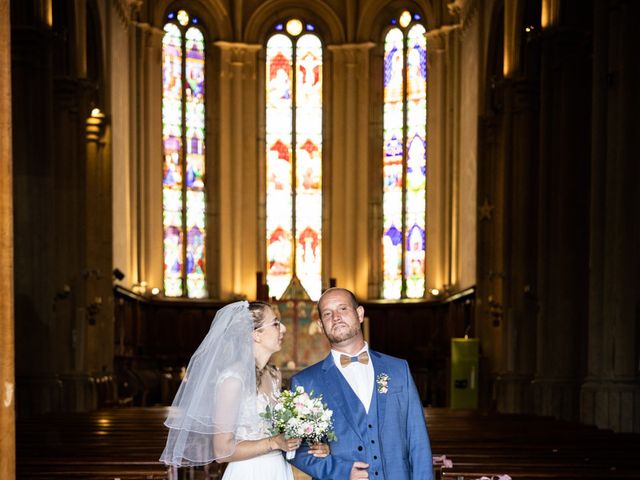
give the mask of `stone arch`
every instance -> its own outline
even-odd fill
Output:
[[[388,24],[387,19],[404,9],[417,9],[417,13],[423,16],[423,23],[428,31],[436,27],[436,20],[433,7],[428,0],[417,0],[410,5],[408,1],[392,0],[385,2],[368,2],[359,17],[356,33],[356,37],[359,42],[371,41],[378,43],[384,30]]]
[[[274,17],[274,12],[278,12],[281,18],[296,16],[311,19],[316,25],[324,44],[340,44],[345,42],[345,34],[343,25],[337,14],[325,4],[320,2],[308,2],[304,4],[287,0],[269,0],[256,9],[247,22],[243,41],[250,43],[263,44],[266,37],[272,25]]]
[[[233,29],[230,21],[231,15],[220,0],[161,0],[158,4],[152,15],[151,23],[155,26],[162,29],[166,19],[166,16],[171,10],[183,8],[196,15],[202,21],[201,25],[203,29],[208,42],[216,40],[232,40],[233,34]]]

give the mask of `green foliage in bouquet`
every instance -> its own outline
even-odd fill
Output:
[[[262,416],[272,423],[272,434],[284,433],[286,438],[300,438],[310,444],[318,443],[325,440],[336,442],[337,438],[333,430],[332,410],[328,409],[326,404],[322,403],[322,395],[314,397],[313,391],[309,393],[305,392],[304,387],[298,386],[294,391],[286,390],[281,393],[276,404],[273,408],[268,407]]]

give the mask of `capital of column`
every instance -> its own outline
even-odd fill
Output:
[[[140,32],[142,40],[142,48],[155,47],[161,48],[162,43],[162,38],[165,32],[160,28],[156,27],[147,23],[141,22],[131,21],[130,25],[134,26],[136,30]]]
[[[158,36],[164,35],[164,30],[145,22],[132,21],[131,24],[141,31],[149,33]]]
[[[457,18],[457,22],[464,30],[474,17],[478,9],[479,0],[453,0],[448,3],[447,7],[451,15]]]
[[[221,76],[224,77],[234,78],[240,75],[242,79],[255,78],[256,64],[257,57],[256,53],[262,49],[261,45],[236,42],[218,41],[213,43],[214,46],[220,49],[221,55]]]
[[[461,29],[461,24],[456,24],[454,25],[443,25],[437,29],[429,30],[426,34],[429,51],[431,53],[436,52],[440,52],[444,51],[445,47],[445,43],[449,36]]]
[[[329,45],[326,47],[331,51],[352,51],[356,52],[359,51],[366,52],[373,48],[376,44],[372,42],[363,42],[365,43],[351,44]]]
[[[250,44],[238,42],[217,41],[212,43],[223,52],[231,56],[230,60],[233,62],[240,62],[244,63],[245,61],[253,59],[252,55],[261,50],[263,45],[254,44]]]
[[[370,50],[375,46],[375,43],[369,42],[364,42],[366,43],[356,44],[330,45],[327,47],[329,51],[333,53],[335,58],[337,59],[346,66],[358,65],[362,63],[362,60],[366,60]]]
[[[119,17],[124,26],[127,27],[131,24],[132,13],[139,10],[143,2],[142,0],[110,0]]]

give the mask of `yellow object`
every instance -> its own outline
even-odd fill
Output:
[[[451,338],[451,363],[450,404],[451,408],[470,409],[474,409],[478,407],[478,375],[479,353],[479,342],[477,338],[470,339],[466,338]]]

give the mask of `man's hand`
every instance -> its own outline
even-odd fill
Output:
[[[368,470],[369,464],[357,461],[353,463],[350,475],[349,480],[364,479],[369,479]]]

